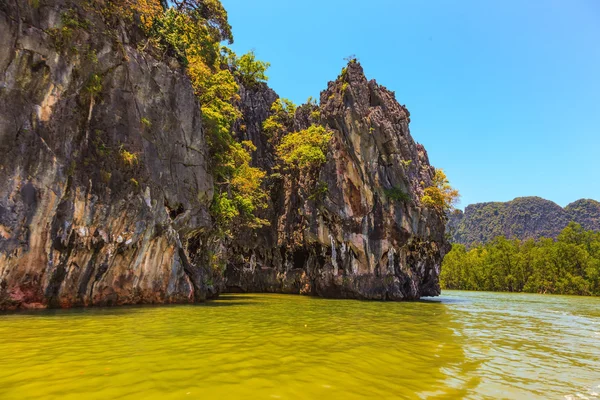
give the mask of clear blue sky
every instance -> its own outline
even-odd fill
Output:
[[[552,200],[563,206],[579,198],[600,199],[600,0],[463,0],[457,1],[351,0],[221,0],[229,13],[235,37],[234,49],[239,53],[254,49],[260,59],[271,62],[270,85],[283,97],[302,103],[310,96],[316,97],[339,72],[346,56],[356,53],[368,77],[396,92],[398,101],[411,111],[411,132],[415,140],[425,145],[434,166],[445,169],[452,183],[462,194],[461,208],[473,202],[510,200],[515,197],[536,195]]]

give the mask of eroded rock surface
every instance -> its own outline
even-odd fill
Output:
[[[28,2],[8,1],[0,3],[0,152],[0,308],[55,307],[143,303],[193,302],[211,295],[203,269],[192,263],[188,254],[188,243],[210,224],[207,208],[212,197],[212,177],[208,174],[200,111],[190,83],[181,70],[158,61],[138,50],[134,32],[123,28],[117,31],[104,28],[101,20],[90,20],[93,30],[75,30],[67,45],[58,46],[52,27],[57,26],[65,9],[61,1],[44,1],[36,9]],[[90,13],[81,17],[94,18]]]
[[[400,300],[439,295],[438,277],[442,258],[449,247],[444,237],[445,221],[438,213],[421,205],[420,200],[424,188],[431,184],[434,171],[422,146],[415,143],[409,132],[409,111],[395,101],[394,94],[374,81],[367,81],[359,63],[350,63],[344,73],[321,94],[321,105],[311,111],[320,111],[320,122],[334,133],[326,163],[320,171],[317,182],[308,182],[302,177],[287,176],[269,183],[271,205],[265,217],[271,221],[271,226],[254,233],[246,232],[230,248],[230,261],[226,274],[227,287],[229,291],[303,293],[328,297]],[[242,99],[251,104],[245,110],[246,120],[266,119],[270,103],[262,102],[258,108],[256,98],[262,99],[268,90],[260,86]],[[308,127],[310,106],[302,106],[296,112],[296,129]],[[273,153],[262,138],[254,132],[244,138],[254,141],[259,153]],[[393,188],[407,195],[406,200],[395,200],[387,194]],[[272,158],[264,157],[255,161],[268,171],[273,163]]]
[[[270,175],[265,184],[270,204],[262,215],[271,225],[258,230],[242,230],[233,238],[216,242],[209,210],[214,191],[199,105],[182,66],[162,54],[159,61],[145,45],[143,33],[130,26],[108,27],[99,15],[86,13],[84,3],[62,0],[36,2],[0,1],[0,154],[0,309],[194,302],[217,296],[221,290],[296,293],[342,298],[405,300],[437,295],[441,260],[449,247],[444,236],[444,216],[420,203],[424,188],[430,185],[434,173],[424,148],[414,142],[409,131],[409,113],[386,88],[366,79],[360,64],[350,63],[345,72],[322,93],[320,106],[305,104],[295,113],[294,130],[301,130],[316,122],[333,132],[325,165],[313,177],[283,172],[273,144],[261,129],[278,95],[264,84],[241,88],[239,106],[244,117],[234,127],[239,138],[256,144],[252,162]],[[57,30],[66,11],[70,18],[85,20],[85,29],[74,27],[67,37]],[[216,252],[226,261],[225,273],[207,266]]]

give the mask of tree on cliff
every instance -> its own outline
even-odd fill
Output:
[[[218,41],[228,41],[229,45],[233,43],[232,29],[228,21],[228,16],[226,11],[219,0],[171,0],[176,10],[192,17],[193,20],[200,23],[208,29]]]
[[[232,131],[233,124],[242,116],[236,105],[239,100],[239,81],[249,86],[267,80],[266,71],[270,64],[258,60],[252,52],[238,58],[232,50],[220,44],[224,41],[234,42],[226,11],[219,0],[120,0],[120,4],[142,20],[152,45],[175,56],[185,68],[199,101],[203,116],[204,130],[210,153],[211,172],[215,180],[215,194],[211,210],[218,232],[225,234],[244,226],[259,227],[268,223],[257,217],[257,211],[265,206],[266,195],[261,187],[265,172],[250,165],[251,153],[255,148],[251,143],[238,141]]]
[[[432,181],[432,185],[424,190],[424,194],[421,200],[422,200],[423,204],[429,207],[435,208],[441,211],[447,211],[452,209],[460,199],[460,195],[458,191],[451,186],[445,172],[441,169],[436,169],[434,177]]]

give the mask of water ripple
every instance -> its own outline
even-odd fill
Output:
[[[132,399],[259,398],[263,399],[466,398],[474,399],[505,398],[545,399],[549,398],[598,399],[600,379],[600,299],[574,297],[449,292],[437,300],[411,303],[389,303],[329,300],[283,295],[229,295],[214,303],[196,306],[133,307],[110,309],[64,310],[0,315],[0,399]]]

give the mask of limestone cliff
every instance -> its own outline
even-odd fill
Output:
[[[182,66],[164,54],[154,55],[143,40],[144,33],[120,21],[107,22],[100,14],[86,13],[83,3],[61,0],[34,2],[0,0],[0,150],[3,156],[0,162],[0,309],[195,302],[217,296],[222,290],[300,293],[331,297],[399,300],[439,295],[438,274],[448,245],[444,236],[444,216],[419,202],[434,173],[424,148],[414,142],[409,132],[409,113],[386,88],[366,79],[359,64],[354,63],[321,94],[321,104],[300,106],[293,121],[297,130],[316,122],[334,133],[324,166],[312,177],[274,173],[279,163],[274,149],[261,128],[277,95],[264,84],[241,88],[239,107],[243,117],[234,128],[239,139],[250,140],[257,146],[252,162],[270,174],[264,185],[269,194],[269,206],[262,217],[270,221],[270,227],[242,231],[208,249],[206,239],[214,229],[209,210],[214,190],[198,101]],[[225,276],[206,261],[219,251],[226,262]],[[65,25],[65,14],[72,25],[67,35],[60,27]]]
[[[68,45],[58,46],[55,28],[66,13],[60,1],[44,2],[36,8],[18,0],[0,4],[0,150],[2,157],[0,164],[0,308],[188,302],[204,299],[210,291],[205,284],[203,269],[191,264],[187,252],[187,241],[210,224],[207,208],[212,197],[212,179],[207,170],[200,111],[192,88],[181,69],[156,60],[148,54],[138,50],[134,30],[109,28],[92,14],[85,15],[89,29],[73,29]]]
[[[447,249],[444,233],[445,221],[438,213],[421,205],[420,200],[424,187],[430,185],[434,170],[423,147],[415,143],[409,132],[409,111],[395,101],[394,94],[374,81],[367,81],[360,65],[352,61],[340,77],[321,93],[320,106],[304,105],[297,110],[295,124],[297,129],[307,128],[311,115],[319,115],[319,122],[333,132],[326,163],[321,169],[317,179],[307,183],[305,177],[286,175],[270,184],[271,206],[266,216],[271,222],[271,226],[261,231],[244,235],[230,248],[231,257],[226,274],[227,290],[306,293],[329,297],[400,300],[439,295],[438,277],[442,258]],[[257,145],[259,154],[272,154],[257,122],[266,118],[273,96],[266,87],[243,92],[245,119],[253,122],[244,134]],[[255,159],[258,164],[269,171],[275,161],[269,156]],[[388,194],[394,190],[405,195],[401,200]]]

